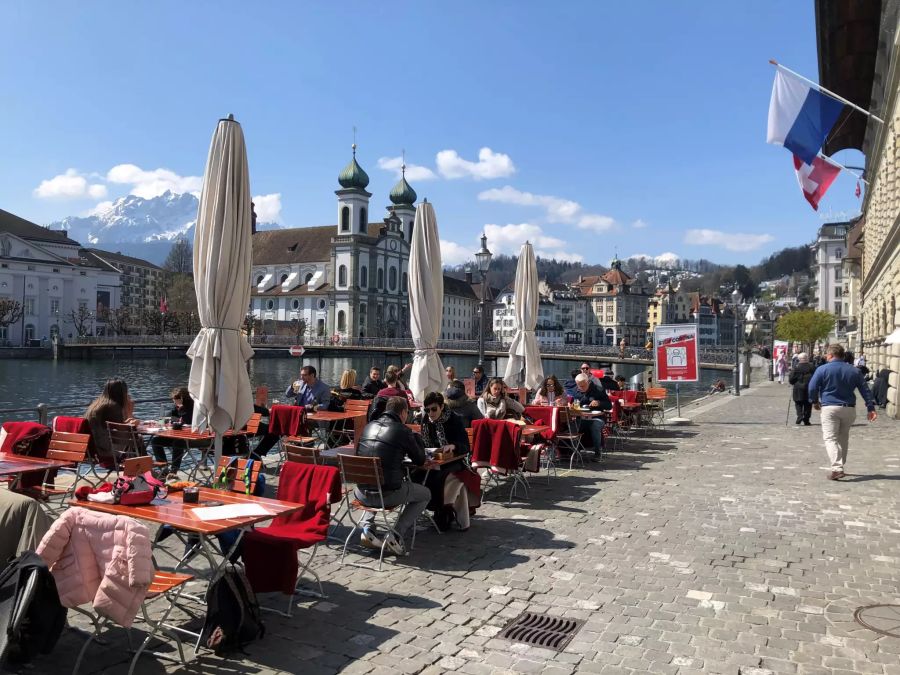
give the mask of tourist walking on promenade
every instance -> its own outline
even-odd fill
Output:
[[[844,348],[838,344],[831,344],[826,349],[826,363],[816,369],[808,385],[808,392],[815,408],[821,411],[821,420],[823,439],[831,464],[830,480],[838,480],[845,476],[844,469],[847,457],[851,427],[856,417],[855,405],[856,401],[855,391],[859,391],[863,398],[868,412],[868,420],[873,423],[877,418],[874,400],[862,375],[856,367],[844,361]]]
[[[806,353],[799,353],[797,357],[797,365],[790,371],[789,382],[793,386],[792,395],[796,411],[796,424],[810,425],[812,405],[809,397],[808,386],[814,372],[813,368]]]
[[[776,372],[778,376],[779,383],[783,385],[785,376],[788,372],[789,366],[785,353],[782,349],[775,364]]]

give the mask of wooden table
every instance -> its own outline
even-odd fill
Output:
[[[206,466],[208,455],[213,446],[215,435],[211,430],[199,431],[193,431],[189,426],[176,430],[170,426],[160,427],[142,425],[137,428],[140,433],[174,442],[184,443],[185,453],[193,461],[193,466],[188,475],[188,480],[195,480],[201,467],[208,475],[208,482],[212,481],[213,472]],[[230,430],[222,434],[223,438],[229,438],[249,435],[246,430]],[[192,450],[200,450],[198,454],[193,453]]]
[[[531,438],[551,429],[552,428],[546,425],[532,424],[527,424],[522,427],[521,436],[523,438]]]
[[[325,449],[330,449],[345,442],[350,436],[349,431],[353,431],[354,437],[358,438],[366,423],[367,417],[365,412],[355,411],[336,412],[319,410],[306,416],[308,421],[316,422],[325,431],[323,438]],[[330,430],[326,427],[330,424],[334,425]]]
[[[16,490],[22,474],[37,472],[44,472],[53,469],[74,467],[75,463],[66,461],[8,453],[0,453],[0,476],[12,476],[13,479],[9,487],[10,490]]]

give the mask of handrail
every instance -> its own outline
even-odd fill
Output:
[[[4,416],[11,414],[27,413],[31,412],[35,413],[36,421],[41,424],[47,425],[50,411],[57,412],[69,410],[85,410],[85,404],[75,404],[49,405],[45,403],[40,403],[32,407],[0,409],[0,416]],[[163,403],[169,401],[170,397],[163,397],[161,398],[143,399],[135,400],[133,404],[138,405],[154,403]]]

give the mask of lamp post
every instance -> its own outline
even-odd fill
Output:
[[[488,272],[489,271],[492,255],[486,244],[486,235],[482,233],[481,240],[481,248],[475,255],[477,267],[480,273],[481,281],[480,316],[481,320],[479,329],[478,365],[483,368],[484,358],[485,327],[486,321],[486,288]]]
[[[735,347],[734,356],[734,364],[733,380],[734,396],[740,396],[740,360],[739,337],[739,324],[738,307],[741,300],[741,294],[736,285],[731,295],[734,318],[734,343]]]
[[[768,380],[773,383],[774,379],[774,352],[775,330],[775,313],[774,309],[769,309],[767,316],[770,331],[770,335],[767,346],[770,348],[770,354],[772,358],[772,362],[769,364],[768,371]]]

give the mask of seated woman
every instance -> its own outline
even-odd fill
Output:
[[[465,427],[470,429],[473,420],[479,419],[483,419],[483,415],[479,409],[475,399],[471,398],[466,394],[464,383],[459,380],[454,380],[448,386],[445,392],[445,403],[447,408],[460,417]]]
[[[343,401],[350,400],[360,400],[364,398],[363,393],[356,383],[357,373],[355,369],[348,369],[343,372],[340,380],[339,387],[331,393],[337,396]]]
[[[564,406],[568,405],[568,397],[562,387],[555,375],[550,375],[544,380],[534,398],[532,403],[533,405],[554,406]]]
[[[150,442],[150,449],[156,462],[167,462],[165,448],[170,446],[172,454],[172,461],[168,469],[168,478],[176,478],[185,452],[183,444],[179,442],[173,443],[169,440],[154,436]],[[173,406],[168,413],[172,420],[173,424],[181,424],[188,427],[192,425],[193,409],[193,401],[186,387],[175,387],[170,394]]]
[[[436,520],[439,526],[448,526],[450,521],[455,518],[461,530],[468,530],[470,523],[469,483],[473,488],[475,501],[480,499],[478,488],[480,477],[468,467],[464,458],[442,465],[439,470],[431,470],[428,474],[425,483],[433,495],[429,506],[436,512]],[[437,392],[433,392],[426,395],[423,405],[424,413],[421,419],[421,435],[426,448],[438,448],[445,452],[449,450],[455,455],[468,456],[470,448],[467,432],[462,420],[446,406],[443,395]],[[473,501],[471,505],[476,506],[479,502]],[[471,478],[466,478],[466,473],[471,474]]]
[[[109,467],[116,465],[116,459],[112,448],[106,422],[138,424],[139,420],[133,418],[134,402],[128,394],[128,388],[125,381],[117,378],[107,380],[101,393],[89,406],[85,414],[90,427],[93,445],[98,458],[102,465]]]
[[[502,379],[496,377],[491,379],[486,389],[478,401],[477,405],[484,417],[492,419],[506,419],[511,418],[518,419],[524,411],[524,407],[516,400],[506,395],[504,389],[505,385]]]

